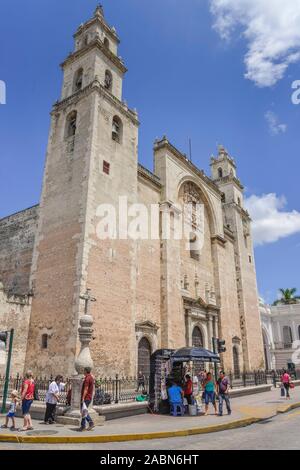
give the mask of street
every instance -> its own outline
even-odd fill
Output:
[[[20,444],[0,443],[0,450],[100,450],[179,450],[257,450],[300,450],[300,410],[296,409],[288,413],[280,415],[272,419],[244,428],[203,435],[157,440],[102,444],[52,445]]]

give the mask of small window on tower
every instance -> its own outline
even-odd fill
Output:
[[[43,334],[42,337],[42,349],[47,349],[48,347],[48,336],[47,334]]]
[[[221,178],[223,177],[223,172],[222,168],[219,168],[218,171],[218,177]]]
[[[252,263],[252,256],[249,255],[249,263]]]
[[[113,119],[112,128],[112,139],[117,142],[120,143],[122,142],[122,135],[123,127],[121,119],[117,116],[116,115]]]
[[[113,80],[111,72],[108,70],[106,70],[105,75],[105,82],[104,84],[106,89],[110,91],[112,90],[112,86]]]
[[[84,38],[84,46],[87,46],[89,42],[89,38],[88,33]]]
[[[66,132],[66,136],[67,138],[74,137],[76,133],[77,125],[77,113],[78,112],[74,111],[68,115],[67,119]]]
[[[80,91],[82,89],[83,83],[83,70],[82,68],[78,70],[75,75],[74,86],[74,92]]]
[[[108,161],[103,161],[103,172],[108,175],[110,174],[110,163],[106,162]]]
[[[109,49],[110,48],[110,44],[108,39],[105,37],[104,40],[104,45],[106,49]]]

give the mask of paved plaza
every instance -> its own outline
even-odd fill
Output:
[[[3,429],[0,437],[0,441],[21,442],[32,444],[39,443],[44,448],[45,444],[69,444],[108,443],[108,448],[112,445],[123,446],[125,441],[135,441],[132,448],[139,447],[138,441],[162,439],[162,447],[169,438],[187,437],[193,435],[213,433],[217,431],[224,431],[249,425],[253,426],[257,422],[274,419],[277,415],[290,411],[292,407],[300,407],[300,388],[293,391],[291,400],[281,399],[279,389],[260,394],[232,399],[233,414],[229,416],[225,415],[221,417],[215,416],[211,407],[209,416],[188,417],[175,417],[163,415],[148,414],[108,421],[102,427],[96,427],[93,431],[80,433],[71,425],[67,426],[55,424],[51,426],[45,425],[39,421],[34,421],[34,431],[18,433]],[[17,418],[17,425],[22,425],[22,420]]]

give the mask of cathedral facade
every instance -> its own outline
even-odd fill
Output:
[[[118,54],[119,39],[115,30],[106,23],[102,7],[97,7],[93,17],[75,32],[75,49],[62,64],[63,82],[61,99],[53,105],[41,200],[38,206],[0,221],[0,280],[5,291],[20,295],[30,295],[28,337],[24,338],[24,365],[39,373],[73,374],[75,356],[79,348],[77,332],[84,305],[80,297],[88,288],[97,300],[89,306],[95,322],[91,351],[96,373],[100,375],[124,374],[135,375],[140,368],[147,373],[150,354],[161,347],[175,349],[187,346],[202,346],[212,351],[212,337],[225,339],[227,351],[221,357],[226,370],[250,370],[264,367],[264,359],[250,218],[243,206],[243,187],[237,176],[236,163],[222,146],[211,160],[211,177],[206,176],[164,137],[154,143],[154,170],[149,171],[138,163],[138,114],[122,100],[122,82],[127,69]],[[134,215],[120,210],[120,202],[125,200],[128,208],[146,208],[149,214],[156,214],[157,231],[150,227],[146,237],[131,237],[123,230],[126,218]],[[194,247],[197,236],[197,221],[189,239],[174,236],[176,222],[184,204],[202,207],[199,249]],[[104,207],[113,208],[119,230],[108,237],[99,237],[99,224]],[[163,236],[163,221],[169,219],[169,237]]]

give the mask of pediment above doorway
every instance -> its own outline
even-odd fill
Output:
[[[149,331],[154,332],[156,333],[160,327],[155,323],[149,320],[144,320],[146,321],[138,322],[136,323],[135,327],[136,331]]]

